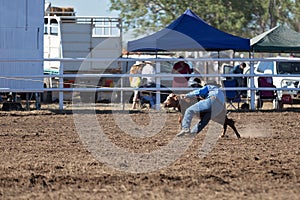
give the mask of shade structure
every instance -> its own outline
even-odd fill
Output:
[[[252,51],[257,52],[263,52],[282,53],[300,53],[300,33],[293,30],[287,27],[282,25],[279,25],[275,27],[251,39],[250,42]]]
[[[127,51],[131,52],[142,51],[220,51],[224,50],[245,51],[250,51],[250,39],[239,37],[222,31],[211,26],[195,14],[189,9],[188,9],[178,18],[165,28],[155,33],[145,37],[135,40],[128,42]]]

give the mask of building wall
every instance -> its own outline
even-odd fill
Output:
[[[1,0],[0,3],[0,75],[1,73],[0,82],[0,88],[8,88],[15,91],[17,90],[21,92],[31,89],[43,89],[43,78],[19,78],[23,75],[43,75],[43,61],[36,62],[31,60],[43,60],[43,30],[44,0]],[[23,60],[32,59],[28,62],[21,61],[13,62],[13,60]],[[3,62],[3,60],[11,60],[10,62]],[[17,75],[18,78],[11,77]]]

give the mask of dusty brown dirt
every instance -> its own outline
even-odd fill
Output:
[[[300,134],[299,127],[300,112],[291,110],[280,112],[265,111],[253,112],[230,112],[230,117],[236,120],[236,125],[241,134],[241,139],[236,138],[233,132],[229,127],[226,138],[220,138],[211,153],[205,158],[200,158],[198,152],[207,129],[204,129],[202,133],[196,136],[190,148],[177,160],[167,167],[153,172],[136,174],[116,170],[96,160],[83,145],[76,131],[72,114],[70,112],[58,114],[50,111],[42,110],[43,111],[19,112],[0,112],[0,122],[1,126],[0,137],[1,158],[0,163],[0,199],[7,199],[299,199],[300,193]],[[109,137],[116,145],[136,151],[151,151],[167,144],[170,139],[178,132],[177,119],[177,113],[168,113],[168,118],[165,126],[161,132],[149,138],[137,139],[123,133],[115,124],[111,111],[100,111],[96,113],[99,122],[105,125],[105,131]],[[148,112],[130,112],[131,118],[138,123],[147,123]]]

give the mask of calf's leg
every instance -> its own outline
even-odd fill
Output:
[[[238,139],[239,138],[241,137],[235,126],[235,121],[231,119],[226,116],[223,127],[224,130],[222,136],[225,136],[225,133],[227,129],[227,126],[231,127],[235,133]]]

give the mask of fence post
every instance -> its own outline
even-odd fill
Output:
[[[120,92],[120,100],[122,107],[123,110],[125,110],[124,94],[123,90]],[[123,77],[120,78],[121,84],[121,88],[125,87],[124,86],[124,81]]]
[[[64,69],[63,71],[63,63],[61,63],[59,70],[59,77],[60,75],[59,80],[59,88],[62,89],[63,89],[63,81],[64,83],[63,73]],[[59,91],[59,110],[63,110],[63,102],[64,98],[63,91]]]
[[[250,88],[253,88],[250,91],[250,106],[251,110],[255,110],[255,91],[253,90],[254,86],[254,63],[251,59],[250,62],[250,76],[251,74],[250,81]]]
[[[155,80],[156,86],[156,101],[155,108],[156,110],[160,110],[161,94],[160,96],[161,92],[159,89],[159,86],[161,89],[161,77],[154,77],[157,79]],[[158,62],[160,61],[156,62],[156,74],[160,74],[161,71],[160,66],[160,62]]]

